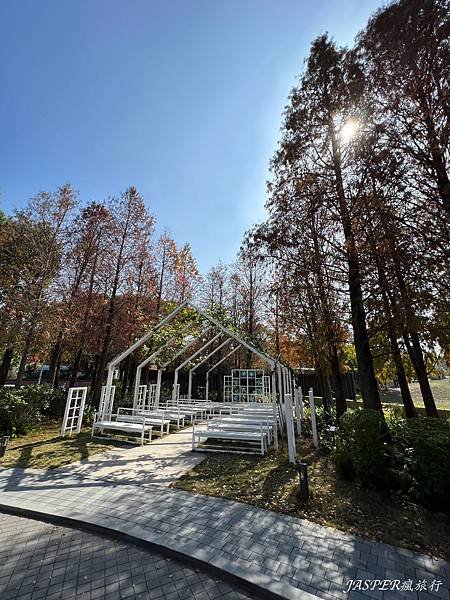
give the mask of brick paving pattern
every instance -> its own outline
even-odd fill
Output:
[[[250,600],[255,597],[233,585],[200,570],[163,556],[159,553],[140,548],[132,544],[114,540],[85,531],[59,526],[15,516],[0,514],[0,600],[58,600],[62,599],[91,600],[149,599],[162,600]]]
[[[450,600],[450,563],[379,542],[370,541],[358,536],[286,515],[282,515],[224,499],[195,495],[154,483],[150,485],[134,485],[131,478],[111,480],[55,470],[47,471],[4,469],[0,471],[0,504],[75,520],[118,531],[197,559],[277,594],[281,598],[309,600],[318,597],[324,600],[366,600],[370,597],[376,600]],[[442,581],[439,589],[432,592],[371,590],[343,592],[350,579],[410,580]]]

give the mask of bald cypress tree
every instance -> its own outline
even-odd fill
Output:
[[[415,190],[419,189],[424,209],[430,204],[450,218],[449,140],[450,129],[450,0],[400,0],[380,9],[370,20],[366,28],[360,35],[357,48],[374,97],[385,117],[386,129],[394,146],[402,150],[411,162],[410,178]]]
[[[362,103],[363,81],[350,53],[337,47],[325,34],[313,42],[310,55],[299,85],[291,91],[289,105],[286,109],[280,146],[272,162],[273,181],[271,185],[272,195],[271,203],[276,203],[283,197],[294,197],[296,185],[313,185],[320,190],[327,219],[333,219],[338,226],[336,234],[336,244],[341,246],[346,268],[351,317],[358,368],[359,381],[365,407],[381,411],[381,405],[368,334],[363,293],[363,279],[358,246],[357,209],[363,175],[358,169],[358,160],[352,148],[352,134],[359,112],[363,110]],[[309,206],[299,203],[298,211],[307,211]]]

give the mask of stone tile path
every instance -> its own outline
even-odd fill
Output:
[[[145,600],[253,600],[255,596],[231,584],[200,570],[164,556],[157,552],[142,549],[130,543],[114,540],[85,531],[50,524],[15,516],[0,514],[0,599],[5,600],[59,600],[63,599],[92,600]]]
[[[349,579],[381,579],[443,581],[440,589],[434,594],[411,592],[350,592],[350,600],[371,596],[375,598],[450,598],[450,565],[445,562],[380,543],[376,543],[306,521],[222,499],[201,496],[159,485],[136,485],[128,478],[97,479],[79,472],[71,473],[55,470],[45,472],[4,468],[0,473],[0,506],[31,511],[109,529],[193,558],[271,592],[276,597],[310,599],[316,597],[333,600],[347,597],[343,590]]]
[[[167,486],[191,469],[205,458],[205,454],[192,452],[192,427],[190,427],[156,439],[150,444],[125,448],[118,448],[94,455],[80,463],[76,463],[63,468],[65,472],[94,478],[98,480],[116,481],[124,484],[128,482],[145,486],[155,484]],[[197,428],[202,426],[196,425]]]

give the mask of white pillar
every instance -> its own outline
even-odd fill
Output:
[[[298,389],[299,402],[300,416],[302,420],[304,418],[304,414],[303,395],[303,391],[301,386],[299,386]]]
[[[292,396],[289,394],[285,394],[285,403],[286,411],[285,409],[287,430],[288,443],[288,447],[289,461],[294,465],[296,461],[296,445],[295,440],[293,420],[292,401]]]
[[[138,400],[139,394],[139,390],[141,378],[141,371],[142,369],[140,365],[137,368],[136,373],[134,389],[133,406],[134,409],[138,408],[137,407]]]
[[[273,413],[273,422],[274,444],[274,448],[278,451],[278,411],[276,391],[276,375],[274,369],[271,374],[272,397]]]
[[[302,416],[301,414],[300,405],[301,401],[299,395],[299,389],[294,387],[295,415],[296,413],[296,425],[297,435],[301,435]]]
[[[279,400],[281,427],[284,428],[284,401],[283,384],[283,380],[282,371],[280,363],[277,363],[277,374],[278,394]]]
[[[207,373],[206,376],[206,384],[205,395],[205,399],[208,400],[209,394],[209,373]]]
[[[311,415],[312,436],[313,438],[313,445],[317,448],[319,444],[318,441],[317,425],[316,420],[316,415],[314,397],[313,388],[310,388],[309,393],[309,399]]]
[[[158,371],[157,376],[157,382],[156,386],[155,395],[154,408],[158,408],[159,406],[160,395],[161,387],[162,372],[162,368],[161,367]]]
[[[108,367],[108,372],[106,384],[105,389],[105,401],[103,406],[103,410],[101,418],[106,420],[112,412],[112,406],[110,406],[111,402],[111,389],[113,384],[113,380],[115,367],[111,362]]]
[[[174,375],[174,380],[172,392],[172,401],[174,405],[176,402],[177,394],[178,374],[178,370],[176,368]]]
[[[291,397],[292,397],[290,385],[290,378],[289,371],[287,367],[284,368],[285,373],[286,387],[287,393],[291,395]]]
[[[189,372],[188,387],[188,398],[190,401],[192,394],[192,368]]]

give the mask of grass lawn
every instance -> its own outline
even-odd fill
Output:
[[[446,409],[450,409],[450,377],[443,380],[430,380],[430,384],[436,404],[437,408]],[[392,402],[401,404],[402,400],[400,390],[396,389],[390,389],[386,390],[381,390],[381,398],[382,402],[390,403]],[[419,385],[417,382],[409,383],[409,385],[414,403],[418,407],[424,407]]]
[[[285,453],[276,454],[272,452],[265,457],[230,454],[211,454],[202,462],[176,482],[173,487],[201,494],[221,497],[296,516],[373,539],[427,553],[450,560],[450,516],[436,515],[414,505],[405,503],[393,496],[362,489],[356,484],[338,480],[330,457],[310,446],[308,442],[302,441],[298,453],[307,464],[311,496],[308,506],[303,506],[298,497],[298,473],[288,461]]]
[[[114,447],[128,447],[130,445],[112,441],[91,440],[91,428],[84,428],[80,434],[64,438],[60,438],[60,424],[52,423],[43,423],[25,435],[10,440],[4,457],[0,459],[0,467],[11,467],[45,469],[54,468],[84,459]]]

